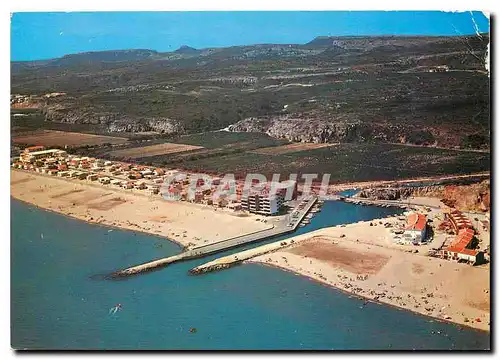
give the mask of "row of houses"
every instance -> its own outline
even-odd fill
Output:
[[[290,194],[290,199],[296,198],[297,194],[297,183],[291,180],[282,182],[267,182],[254,187],[246,191],[244,182],[233,180],[222,183],[222,179],[216,177],[210,179],[211,183],[211,187],[198,189],[190,196],[188,187],[191,185],[189,175],[187,177],[170,183],[168,189],[162,194],[165,199],[170,200],[185,200],[208,205],[215,205],[221,207],[226,207],[233,210],[244,210],[263,215],[273,215],[277,214],[284,204],[287,193]],[[205,181],[199,178],[196,184],[199,188],[205,185]],[[221,194],[218,190],[223,190]],[[218,189],[221,185],[222,189]]]
[[[31,170],[45,174],[82,180],[96,181],[104,185],[110,185],[128,189],[150,190],[152,194],[158,194],[167,177],[172,178],[181,173],[173,168],[169,170],[136,164],[111,161],[89,157],[83,157],[72,155],[68,155],[65,151],[57,149],[46,149],[40,145],[24,149],[18,160],[11,165],[20,169]],[[243,210],[264,215],[273,215],[279,212],[285,200],[285,195],[290,195],[290,198],[296,198],[297,192],[297,185],[296,181],[274,182],[268,182],[261,184],[252,184],[252,191],[245,191],[245,182],[237,181],[226,183],[224,187],[224,194],[220,195],[218,191],[221,184],[222,179],[218,177],[210,177],[210,186],[204,187],[206,181],[202,178],[197,179],[197,189],[192,197],[189,190],[191,174],[186,174],[178,180],[171,182],[169,188],[160,194],[166,199],[182,200],[228,208],[232,210]]]
[[[475,239],[475,231],[469,218],[460,211],[456,209],[449,209],[445,211],[445,219],[449,221],[456,235],[452,242],[447,246],[441,249],[438,254],[441,258],[450,260],[463,261],[472,264],[482,263],[484,260],[484,252],[471,248],[474,246],[473,242]]]

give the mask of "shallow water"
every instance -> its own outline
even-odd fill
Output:
[[[238,266],[225,271],[198,276],[188,276],[188,269],[209,260],[207,258],[179,263],[158,271],[120,281],[103,280],[99,275],[150,259],[174,254],[182,250],[177,245],[164,239],[128,231],[114,230],[72,219],[11,200],[11,296],[12,346],[16,348],[49,349],[411,349],[489,349],[489,334],[434,321],[422,316],[382,305],[369,303],[364,309],[359,309],[363,302],[334,289],[284,271],[255,264]],[[336,202],[328,202],[307,228],[299,228],[299,233],[326,226],[375,218],[395,211],[390,209],[357,206]],[[111,316],[108,310],[120,302],[124,308]],[[195,333],[190,333],[189,328],[197,328]]]

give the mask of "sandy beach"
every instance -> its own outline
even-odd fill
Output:
[[[149,196],[136,190],[117,189],[111,185],[103,185],[84,180],[75,180],[65,179],[18,170],[11,170],[11,196],[28,203],[91,223],[95,223],[148,233],[164,237],[176,242],[183,246],[200,245],[218,241],[272,227],[272,225],[255,220],[262,217],[246,214],[239,217],[237,213],[191,203],[164,200],[158,195]]]
[[[259,263],[284,269],[310,278],[352,294],[416,312],[442,320],[489,331],[490,315],[490,265],[470,266],[427,256],[427,251],[444,239],[445,234],[436,234],[432,244],[425,246],[398,245],[393,242],[389,230],[383,225],[388,222],[395,226],[402,221],[397,216],[387,218],[327,228],[258,247],[212,261],[208,264],[229,264],[242,261]],[[15,198],[49,210],[89,222],[149,233],[167,238],[185,246],[205,244],[269,228],[271,224],[256,221],[259,217],[252,215],[239,216],[235,213],[184,202],[171,202],[135,191],[116,189],[87,181],[63,179],[11,169],[11,195]]]
[[[277,267],[300,274],[355,295],[419,313],[439,319],[483,330],[490,330],[490,270],[488,265],[475,267],[454,262],[426,256],[424,250],[417,253],[411,252],[404,246],[392,244],[388,246],[384,245],[387,231],[383,226],[372,227],[368,221],[344,226],[339,226],[319,230],[288,239],[289,243],[293,239],[294,245],[249,259],[246,262],[254,262]]]
[[[399,217],[389,217],[383,219],[361,222],[322,229],[268,244],[216,259],[192,269],[194,274],[226,268],[241,262],[262,264],[277,267],[318,281],[353,295],[415,312],[444,321],[448,321],[466,326],[489,331],[490,313],[490,265],[472,266],[427,256],[427,252],[443,237],[438,236],[428,245],[416,247],[412,245],[399,245],[392,242],[389,229],[382,225],[388,222],[396,225]],[[369,306],[369,301],[360,307]]]

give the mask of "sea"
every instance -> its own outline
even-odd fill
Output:
[[[296,274],[257,264],[245,264],[222,271],[197,276],[188,274],[189,269],[226,253],[174,264],[161,270],[121,280],[109,280],[107,275],[116,270],[153,259],[172,255],[181,251],[181,247],[163,238],[91,224],[40,209],[11,198],[11,346],[16,349],[77,350],[365,350],[473,350],[490,348],[490,334],[439,321],[407,311],[375,303],[362,306],[364,301]],[[308,226],[298,229],[299,234],[323,227],[378,218],[398,213],[402,210],[354,205],[329,200]],[[116,304],[121,304],[121,310],[111,311]]]

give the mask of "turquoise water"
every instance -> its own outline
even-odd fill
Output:
[[[177,245],[160,238],[127,231],[114,230],[89,224],[38,209],[12,199],[11,204],[11,278],[11,296],[12,346],[16,348],[45,349],[341,349],[482,349],[490,347],[488,334],[433,321],[428,318],[393,308],[371,303],[361,310],[362,300],[350,297],[336,290],[290,273],[259,265],[243,265],[224,271],[198,276],[188,276],[189,269],[208,260],[201,259],[175,264],[163,270],[121,281],[108,281],[99,276],[131,264],[177,253],[181,250]],[[301,228],[300,232],[328,225],[378,217],[382,214],[391,214],[390,209],[362,207],[336,202],[328,202],[309,227]],[[111,316],[108,309],[120,302],[124,309]],[[194,326],[196,333],[188,331]]]

